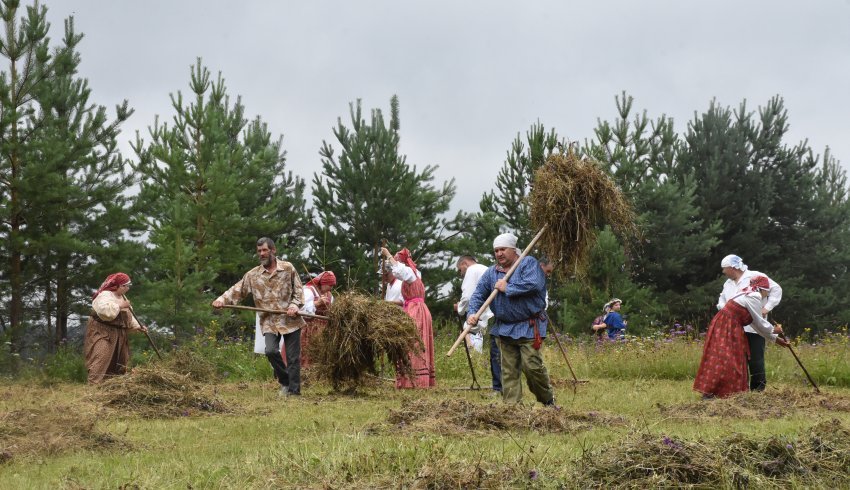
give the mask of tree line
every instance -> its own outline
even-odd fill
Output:
[[[456,190],[454,181],[435,182],[435,167],[411,164],[399,148],[402,131],[398,97],[391,97],[388,114],[378,107],[365,112],[360,100],[352,102],[333,130],[333,140],[319,144],[320,166],[311,179],[312,206],[307,205],[305,179],[287,170],[284,144],[259,116],[247,116],[239,97],[230,97],[223,75],[212,76],[200,59],[190,68],[188,90],[170,94],[171,112],[132,142],[133,159],[117,151],[120,127],[134,112],[125,100],[111,112],[91,102],[91,87],[77,72],[81,37],[70,18],[65,21],[62,40],[51,47],[45,5],[23,8],[15,1],[0,5],[3,30],[0,41],[0,207],[0,334],[18,354],[37,345],[53,348],[69,338],[78,319],[88,314],[90,295],[104,277],[117,269],[129,272],[135,281],[134,304],[142,319],[184,340],[215,318],[208,303],[258,263],[252,253],[258,236],[274,238],[279,254],[307,273],[327,268],[338,273],[341,289],[377,290],[377,249],[384,238],[393,250],[406,245],[422,265],[430,304],[434,313],[448,318],[460,287],[453,263],[460,254],[474,254],[485,264],[492,263],[490,240],[501,231],[513,230],[524,244],[537,231],[530,229],[526,201],[533,173],[552,153],[571,149],[599,161],[632,200],[642,235],[626,244],[605,229],[599,234],[588,278],[556,277],[551,285],[552,315],[557,327],[575,333],[585,332],[607,298],[620,296],[635,332],[647,332],[678,321],[705,327],[721,287],[720,258],[733,252],[780,283],[786,292],[775,316],[791,333],[846,324],[850,318],[847,300],[850,226],[846,174],[828,148],[819,156],[806,142],[788,143],[788,113],[778,95],[753,111],[744,102],[733,109],[712,101],[678,132],[671,118],[635,111],[633,98],[624,92],[615,98],[616,112],[611,120],[599,119],[593,134],[581,141],[567,138],[538,122],[509,144],[505,160],[495,164],[496,186],[481,196],[479,209],[448,215]],[[220,318],[226,332],[236,333],[249,317]]]

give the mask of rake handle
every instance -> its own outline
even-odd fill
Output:
[[[252,311],[286,315],[288,311],[282,310],[276,310],[253,307],[237,305],[223,305],[222,308],[223,308]],[[298,312],[297,315],[303,317],[314,319],[325,320],[329,320],[328,316],[317,315],[313,314]]]

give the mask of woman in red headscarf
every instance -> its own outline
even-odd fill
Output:
[[[336,284],[335,274],[331,271],[324,271],[305,284],[304,289],[304,305],[300,312],[317,315],[326,316],[333,299],[331,291]],[[309,356],[309,346],[311,339],[320,333],[327,324],[326,320],[305,318],[306,326],[301,328],[301,368],[308,368],[312,362]]]
[[[763,300],[769,293],[769,282],[765,276],[754,276],[750,281],[750,285],[736,295],[716,314],[711,322],[706,336],[703,354],[693,387],[695,391],[702,393],[704,398],[723,397],[749,390],[747,359],[749,355],[749,346],[743,327],[749,324],[764,338],[784,347],[788,345],[784,338],[777,336],[783,332],[779,326],[774,328],[761,314]]]
[[[381,248],[381,252],[391,267],[393,275],[402,281],[402,294],[404,301],[403,310],[414,320],[421,338],[424,352],[420,353],[411,353],[410,357],[413,373],[412,380],[397,370],[396,379],[396,388],[428,388],[436,385],[434,357],[434,344],[432,322],[432,316],[424,300],[425,290],[421,279],[421,275],[407,248],[403,249],[394,256],[385,248]]]
[[[108,377],[125,374],[130,356],[127,332],[132,330],[146,332],[147,328],[139,324],[131,312],[131,305],[125,296],[131,286],[131,280],[127,274],[119,272],[108,276],[94,295],[86,332],[84,346],[85,361],[88,372],[88,383],[95,384],[102,382]]]

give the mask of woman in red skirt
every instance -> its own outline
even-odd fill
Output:
[[[702,393],[704,398],[723,397],[748,390],[748,381],[747,360],[749,356],[749,345],[743,329],[745,325],[752,323],[753,328],[766,339],[784,347],[788,345],[786,340],[777,335],[782,332],[780,326],[775,328],[761,315],[762,301],[769,293],[769,282],[765,276],[756,276],[751,279],[749,287],[745,288],[719,311],[712,320],[707,333],[702,357],[693,387],[695,391]]]
[[[394,256],[385,248],[380,249],[391,268],[393,275],[402,281],[402,294],[404,301],[404,311],[413,319],[421,338],[424,351],[420,353],[410,353],[413,375],[411,380],[397,369],[396,380],[396,388],[428,388],[436,385],[434,357],[434,343],[431,313],[424,301],[425,291],[421,278],[421,274],[407,249],[403,249]]]
[[[331,271],[324,271],[305,284],[304,290],[304,305],[300,311],[306,313],[314,315],[327,316],[329,308],[333,301],[332,289],[336,284],[335,274]],[[309,368],[312,363],[309,353],[310,342],[325,328],[327,321],[313,318],[305,318],[306,325],[301,330],[301,368]]]

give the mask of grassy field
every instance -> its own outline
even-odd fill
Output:
[[[623,486],[772,487],[848,487],[850,483],[850,389],[844,375],[848,365],[848,346],[839,340],[828,345],[798,346],[801,357],[824,385],[820,396],[805,385],[790,354],[775,348],[768,349],[769,390],[725,400],[702,401],[690,388],[699,357],[699,344],[647,339],[619,345],[569,344],[569,355],[579,377],[588,381],[573,391],[565,361],[550,340],[543,349],[561,410],[540,407],[527,392],[525,406],[505,406],[486,391],[466,391],[471,381],[464,353],[445,359],[449,338],[438,339],[438,389],[396,392],[389,381],[377,380],[354,396],[334,395],[326,384],[307,383],[301,397],[279,398],[273,382],[242,379],[230,370],[223,381],[205,384],[202,389],[231,409],[229,413],[211,414],[191,408],[175,417],[152,417],[102,407],[99,390],[79,384],[9,381],[0,384],[0,488],[524,488],[574,488]],[[231,353],[227,358],[247,372],[262,372],[263,357]],[[489,385],[486,354],[472,356],[482,385]]]

